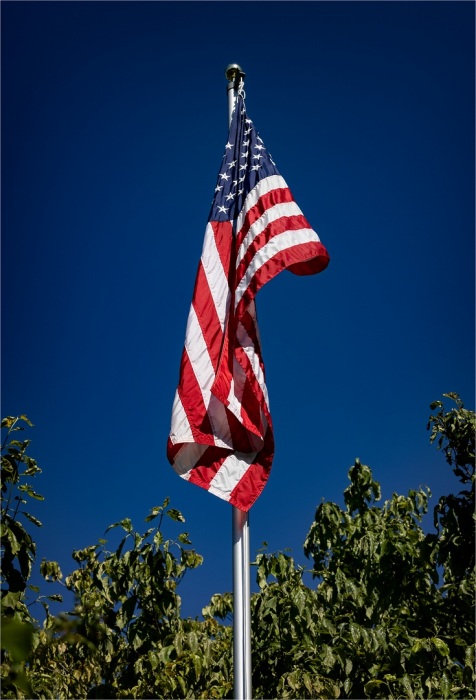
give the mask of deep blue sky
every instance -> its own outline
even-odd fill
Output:
[[[359,456],[382,484],[384,498],[427,483],[436,499],[459,485],[440,454],[429,443],[426,428],[430,402],[449,390],[459,392],[468,408],[474,408],[474,8],[473,2],[1,2],[2,14],[2,415],[25,413],[35,422],[30,451],[43,469],[35,487],[47,499],[34,510],[45,526],[36,532],[39,558],[58,559],[65,574],[75,567],[70,552],[96,542],[110,523],[129,516],[139,530],[148,511],[169,495],[173,506],[183,511],[192,542],[205,559],[203,567],[187,576],[182,585],[184,615],[198,615],[213,593],[231,590],[231,509],[228,504],[177,477],[166,460],[165,451],[188,311],[208,213],[227,135],[226,65],[238,61],[246,72],[247,109],[297,202],[331,254],[330,268],[313,279],[282,274],[261,292],[257,301],[277,450],[269,483],[250,513],[252,555],[267,540],[271,551],[288,547],[302,563],[302,544],[320,500],[342,501],[348,469]]]

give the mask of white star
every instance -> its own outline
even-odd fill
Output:
[[[225,199],[228,201],[234,199],[235,195],[236,194],[229,193],[226,197]]]
[[[261,150],[265,147],[264,146],[260,144],[259,144],[255,146],[256,149]]]
[[[248,146],[250,142],[245,140],[245,141],[242,142],[242,146],[244,146],[244,147]]]
[[[253,159],[258,159],[258,160],[262,158],[264,156],[261,154],[254,154],[253,157]]]
[[[258,171],[261,166],[260,164],[256,164],[251,167],[251,171],[252,170]]]
[[[242,195],[244,191],[242,188],[241,190],[239,190],[237,194],[240,195]]]
[[[222,206],[218,206],[218,212],[221,213],[227,213],[228,209],[226,207]]]
[[[243,165],[241,165],[239,169],[241,170],[245,170],[247,169],[247,165],[245,164]]]
[[[251,130],[253,129],[249,128],[244,132],[245,136],[246,136],[250,133],[253,131]]]
[[[215,189],[215,192],[219,192],[222,188],[224,186],[218,185],[217,185]]]
[[[222,179],[223,180],[228,180],[230,176],[231,175],[229,175],[225,173],[221,173],[220,176]]]
[[[242,183],[240,182],[244,182],[246,176],[242,176],[244,177],[239,178],[239,182]]]
[[[226,145],[226,149],[231,149],[233,146],[234,145],[228,142]]]
[[[250,119],[245,119],[245,123],[250,124],[252,124],[252,120]]]
[[[236,163],[236,160],[233,160],[235,161],[231,161],[228,165],[228,169],[233,168]]]
[[[249,153],[245,152],[241,154],[241,158],[243,158],[247,159],[248,158],[248,154]]]

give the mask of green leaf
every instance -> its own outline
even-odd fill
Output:
[[[57,562],[53,561],[48,561],[43,559],[40,565],[40,572],[44,578],[48,581],[57,581],[61,580],[63,576],[60,568]]]
[[[401,682],[407,693],[407,697],[411,699],[412,700],[416,697],[415,696],[410,678],[407,674],[404,674],[401,680]]]
[[[128,534],[121,540],[120,544],[119,544],[115,554],[117,558],[120,558],[124,545],[126,541],[129,536],[129,534]]]
[[[200,656],[198,654],[194,653],[192,657],[196,679],[198,680],[201,674],[202,668],[202,660]]]
[[[353,683],[351,678],[347,678],[344,683],[344,690],[347,696],[350,696],[350,693],[353,686]]]
[[[187,694],[187,689],[185,681],[183,677],[179,674],[176,679],[180,687],[182,693],[181,697],[185,698]]]
[[[113,529],[117,527],[122,527],[126,532],[130,534],[131,533],[133,529],[131,521],[128,517],[124,519],[108,526],[105,532],[109,532],[112,528]]]
[[[19,552],[21,547],[12,529],[8,527],[4,527],[2,523],[2,543],[4,547],[8,546],[12,554],[15,555]]]
[[[474,644],[473,644],[466,648],[465,653],[465,666],[467,666],[473,669],[474,669],[475,661],[475,655],[476,645]]]
[[[436,637],[432,637],[431,641],[433,645],[441,656],[449,656],[450,651],[448,645],[442,640]]]
[[[326,645],[323,645],[322,650],[322,661],[324,665],[330,670],[334,665],[336,661],[336,658],[330,646]]]
[[[2,617],[2,647],[6,648],[15,662],[21,662],[27,659],[31,651],[33,643],[34,627],[29,623],[20,621],[16,619]]]
[[[165,567],[167,576],[170,576],[172,572],[174,560],[172,556],[168,551],[165,555]]]
[[[168,663],[170,660],[171,656],[175,651],[175,647],[173,644],[162,648],[160,651],[159,655],[160,661],[164,664]]]
[[[42,471],[38,466],[35,460],[30,457],[26,455],[24,455],[24,461],[27,465],[27,468],[23,474],[23,476],[32,476],[38,473],[41,473]]]
[[[181,512],[175,509],[169,509],[166,513],[172,520],[180,522],[185,522],[185,519]]]
[[[42,524],[40,520],[39,520],[34,516],[24,511],[21,511],[24,516],[34,524],[38,527],[42,527]]]
[[[26,492],[30,497],[39,500],[43,501],[44,497],[41,495],[37,493],[27,484],[23,484],[18,487],[20,491]]]
[[[1,600],[2,614],[2,621],[8,612],[6,611],[13,611],[12,614],[17,608],[21,606],[20,597],[21,599],[21,591],[16,592],[8,591],[3,596]]]
[[[313,691],[313,686],[311,678],[308,673],[304,672],[302,676],[302,679],[306,688],[308,691],[310,696],[312,695]]]
[[[447,671],[443,671],[440,681],[440,690],[442,698],[446,699],[450,697],[451,691],[451,682],[446,672]]]
[[[360,641],[361,637],[361,627],[355,623],[351,622],[350,624],[349,622],[349,630],[351,635],[352,641],[356,644]]]
[[[163,512],[163,508],[159,506],[155,506],[157,507],[152,508],[149,514],[145,519],[145,522],[149,522],[156,518],[159,514]]]
[[[152,670],[156,670],[159,665],[159,657],[157,653],[151,650],[148,653],[148,657]]]
[[[372,690],[379,689],[383,686],[386,686],[386,683],[384,681],[377,679],[372,679],[365,684],[364,689],[367,696],[368,697]]]
[[[191,545],[192,543],[190,539],[189,538],[188,533],[183,533],[178,536],[179,543],[180,541],[182,544]]]

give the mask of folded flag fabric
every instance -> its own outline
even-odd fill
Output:
[[[284,269],[299,275],[315,274],[327,268],[329,256],[316,233],[306,220],[246,112],[243,93],[236,98],[227,142],[205,235],[187,326],[178,387],[173,404],[171,428],[167,446],[167,457],[177,474],[246,512],[262,492],[270,473],[274,452],[273,432],[257,321],[255,297],[260,288]]]

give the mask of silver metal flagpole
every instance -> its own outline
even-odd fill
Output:
[[[251,636],[250,613],[250,563],[249,540],[249,515],[233,506],[232,515],[233,582],[233,656],[234,678],[234,700],[252,700],[251,665]],[[231,64],[226,67],[225,73],[228,83],[227,91],[228,97],[229,119],[230,124],[239,85],[245,75],[238,64]]]

